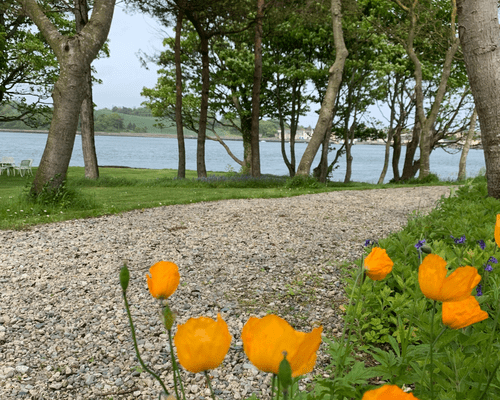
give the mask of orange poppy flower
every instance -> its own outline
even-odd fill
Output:
[[[365,392],[361,400],[419,400],[411,393],[407,393],[405,392],[397,386],[393,385],[385,385],[379,388]]]
[[[177,349],[177,353],[180,364],[187,370],[194,373],[205,371],[217,368],[222,362],[228,352],[232,338],[229,332],[227,324],[218,313],[216,321],[208,317],[191,318],[184,324],[178,326],[177,331],[174,337],[174,342]]]
[[[494,235],[495,241],[498,247],[500,247],[500,214],[497,214],[496,218],[496,222],[494,231]]]
[[[369,255],[364,259],[364,266],[366,275],[371,279],[376,281],[384,279],[392,270],[393,264],[394,264],[387,254],[386,250],[378,247],[374,247],[371,251]]]
[[[430,299],[445,302],[453,302],[465,300],[471,295],[471,291],[475,288],[482,278],[478,273],[476,268],[470,266],[460,267],[455,270],[447,277],[446,261],[438,255],[430,254],[424,258],[419,268],[418,275],[419,285],[424,296]]]
[[[484,320],[488,318],[488,312],[481,310],[479,303],[474,296],[469,296],[467,299],[456,302],[444,302],[442,306],[442,320],[444,324],[453,329],[460,329]]]
[[[262,318],[251,317],[244,326],[241,335],[246,355],[253,365],[263,372],[267,372],[278,374],[279,365],[283,358],[283,352],[286,351],[288,360],[292,369],[292,376],[295,377],[311,372],[314,367],[317,357],[316,353],[321,342],[321,337],[322,327],[315,328],[309,333],[300,332],[295,330],[283,319],[275,315],[270,314]]]
[[[165,299],[171,296],[176,290],[180,280],[180,276],[177,265],[171,262],[161,261],[152,266],[149,270],[150,275],[146,274],[149,291],[153,297],[160,299],[161,298]]]

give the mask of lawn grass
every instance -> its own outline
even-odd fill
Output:
[[[66,188],[63,198],[55,205],[50,199],[33,204],[25,199],[33,178],[26,177],[0,175],[0,229],[22,229],[39,224],[81,218],[94,217],[139,209],[151,208],[160,206],[232,199],[253,198],[271,198],[286,197],[337,190],[366,190],[376,188],[385,188],[398,186],[393,184],[378,185],[355,182],[347,184],[333,182],[321,184],[312,179],[292,179],[281,176],[264,176],[258,180],[231,172],[210,173],[209,178],[198,180],[195,171],[187,171],[185,180],[176,179],[177,171],[169,169],[159,170],[123,168],[100,168],[100,178],[96,181],[85,179],[83,167],[69,167]]]
[[[100,168],[100,180],[94,181],[84,178],[84,167],[69,167],[66,186],[68,190],[67,198],[57,205],[47,201],[37,204],[31,204],[25,199],[33,177],[25,177],[0,175],[0,229],[23,229],[33,225],[80,218],[94,217],[137,209],[150,208],[168,205],[243,198],[268,198],[285,197],[340,189],[340,187],[301,183],[296,187],[283,177],[268,177],[257,181],[229,173],[213,173],[205,180],[197,180],[195,171],[187,171],[185,180],[178,180],[176,170],[162,170],[119,168]],[[347,189],[367,189],[375,185],[354,183],[341,187]]]

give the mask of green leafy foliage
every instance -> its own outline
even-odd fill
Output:
[[[381,282],[373,282],[367,279],[360,285],[356,285],[353,271],[346,291],[353,290],[355,300],[346,314],[346,326],[358,352],[364,352],[377,363],[371,369],[379,379],[400,386],[415,385],[413,392],[417,398],[425,400],[431,398],[431,391],[435,399],[466,399],[475,398],[500,399],[500,383],[497,372],[500,355],[500,345],[498,341],[498,326],[500,298],[500,268],[496,262],[500,256],[500,251],[493,238],[496,215],[500,213],[500,201],[486,197],[486,185],[484,179],[479,178],[459,188],[448,198],[441,200],[437,208],[428,215],[416,215],[403,230],[379,242],[378,246],[384,248],[394,262],[393,271]],[[435,327],[442,326],[439,304],[436,313],[432,313],[433,303],[422,295],[417,278],[420,261],[427,255],[418,251],[415,245],[423,238],[432,251],[444,258],[450,272],[460,266],[469,265],[476,267],[481,276],[482,294],[477,298],[482,309],[488,312],[489,319],[460,330],[453,330],[445,327],[438,333]],[[430,343],[433,343],[433,365],[429,363]],[[429,382],[428,375],[433,370],[433,386]],[[488,392],[484,398],[489,381]],[[472,295],[480,294],[473,291]]]

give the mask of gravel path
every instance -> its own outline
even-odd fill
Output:
[[[241,329],[250,315],[263,316],[270,311],[287,319],[295,328],[308,331],[314,324],[323,324],[325,336],[336,336],[341,328],[339,305],[344,301],[339,265],[360,256],[365,238],[379,239],[403,227],[412,211],[429,211],[441,196],[450,194],[448,187],[424,187],[362,191],[343,191],[277,199],[234,200],[170,206],[90,219],[69,221],[39,226],[27,231],[0,231],[0,399],[158,399],[159,385],[137,367],[118,280],[119,269],[125,261],[132,272],[128,295],[145,361],[171,385],[172,375],[167,349],[167,337],[159,321],[158,305],[148,292],[145,275],[150,266],[160,260],[174,261],[180,268],[181,284],[168,303],[179,313],[178,323],[203,315],[215,318],[219,311],[228,324],[233,337],[232,346],[222,366],[212,372],[214,388],[221,399],[246,399],[252,392],[265,399],[271,377],[257,371],[245,357],[240,338]],[[185,374],[185,383],[189,399],[206,399],[207,391],[202,374]],[[315,372],[321,371],[328,361],[321,346]],[[311,380],[310,376],[303,379],[304,384]]]

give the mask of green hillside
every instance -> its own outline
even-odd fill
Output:
[[[95,110],[95,130],[98,131],[112,132],[133,131],[143,133],[171,134],[176,135],[176,130],[174,122],[168,127],[161,129],[155,125],[157,122],[156,118],[152,116],[134,115],[117,112],[107,109]],[[107,121],[102,117],[107,115],[109,122],[115,121],[108,116],[112,116],[112,115],[119,116],[121,120],[121,124],[114,123],[115,125],[108,124],[108,125],[100,123],[102,121]],[[194,132],[185,130],[185,135],[194,134]],[[163,122],[164,126],[169,123]]]

